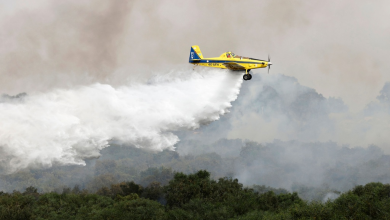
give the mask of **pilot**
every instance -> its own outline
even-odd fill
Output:
[[[231,58],[231,57],[230,53],[227,53],[227,58]]]

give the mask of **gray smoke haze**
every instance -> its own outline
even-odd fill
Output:
[[[110,122],[118,122],[118,117],[109,110],[98,111],[99,106],[90,111],[88,104],[103,105],[112,101],[109,97],[89,100],[88,93],[100,94],[107,89],[116,94],[128,88],[135,94],[141,86],[153,97],[154,85],[164,92],[169,88],[160,85],[159,76],[183,89],[186,82],[191,81],[201,89],[217,85],[215,96],[224,100],[222,108],[211,108],[218,115],[227,108],[237,92],[239,79],[227,80],[223,72],[214,72],[221,75],[211,76],[212,71],[200,72],[212,78],[198,81],[193,72],[180,69],[179,65],[187,65],[190,45],[198,44],[206,57],[213,57],[229,50],[241,55],[265,59],[270,53],[273,64],[270,75],[265,75],[266,70],[256,70],[253,79],[245,83],[239,98],[233,105],[231,112],[220,120],[193,132],[176,132],[185,140],[177,151],[182,154],[199,154],[183,144],[189,140],[202,140],[206,145],[222,138],[238,138],[264,143],[273,143],[276,138],[285,141],[295,140],[306,143],[334,141],[342,145],[367,147],[374,143],[386,152],[390,152],[389,139],[390,123],[388,98],[390,77],[389,71],[390,43],[389,2],[382,0],[374,2],[359,1],[310,1],[254,0],[230,2],[222,1],[137,0],[131,1],[76,1],[56,2],[41,0],[32,2],[0,0],[0,94],[10,94],[0,99],[2,123],[1,140],[9,145],[1,150],[1,161],[8,170],[11,163],[17,169],[36,164],[67,163],[81,164],[82,158],[97,155],[110,139],[116,137],[108,125],[101,134],[78,139],[71,135],[70,140],[97,140],[97,145],[87,143],[88,150],[57,147],[63,154],[53,154],[50,160],[39,153],[47,151],[48,142],[57,146],[71,146],[58,144],[61,140],[58,135],[70,134],[60,129],[48,136],[31,133],[31,123],[41,116],[40,126],[52,127],[47,115],[63,114],[69,116],[61,106],[71,106],[73,99],[83,107],[75,111],[91,123],[86,127],[96,125],[93,116],[100,116]],[[248,184],[259,180],[249,178],[259,174],[259,169],[265,171],[263,177],[270,178],[264,183],[291,187],[297,176],[307,183],[305,173],[320,173],[315,177],[322,178],[326,173],[320,166],[313,166],[313,170],[297,169],[291,172],[286,185],[278,185],[281,180],[266,174],[270,169],[259,161],[255,161],[251,169],[237,168],[235,175]],[[278,161],[286,161],[297,167],[310,166],[310,163],[299,163],[299,158],[307,153],[307,149],[296,147],[299,151],[279,155]],[[7,132],[24,134],[31,138],[15,144],[23,148],[15,148]],[[235,142],[230,150],[220,148],[218,153],[226,157],[239,154],[241,145]],[[173,128],[164,125],[162,130],[169,132],[176,131],[179,121],[175,121]],[[203,124],[202,110],[195,113],[197,125]],[[24,92],[28,93],[23,102],[16,101],[14,96]],[[328,155],[336,155],[337,149],[330,147]],[[44,106],[42,100],[48,100],[55,105]],[[363,157],[355,157],[358,162],[364,163]],[[169,98],[181,97],[179,91]],[[188,79],[182,75],[178,78],[176,74],[189,74]],[[190,90],[186,90],[190,97],[195,97]],[[58,121],[57,128],[66,125]],[[197,127],[184,123],[186,128]],[[34,151],[36,145],[40,146],[40,151]],[[152,75],[157,75],[153,81],[149,81]],[[153,105],[148,105],[148,110],[153,110]],[[19,107],[23,111],[11,111]],[[157,133],[161,127],[155,126]]]
[[[2,83],[0,92],[5,93],[31,92],[49,87],[64,86],[107,80],[111,83],[121,83],[125,77],[134,80],[149,74],[149,70],[187,62],[189,45],[199,44],[205,56],[217,56],[228,49],[246,56],[265,58],[271,53],[273,63],[273,73],[281,73],[296,77],[302,85],[314,88],[326,97],[341,97],[353,111],[360,111],[370,101],[374,99],[385,82],[390,80],[389,65],[386,59],[390,54],[388,13],[389,3],[383,0],[373,3],[361,0],[357,1],[289,1],[275,0],[230,2],[220,1],[152,1],[148,0],[136,1],[69,1],[60,3],[42,0],[31,3],[20,1],[1,1],[1,55],[0,59]],[[131,73],[123,74],[123,69],[132,69]]]
[[[278,139],[286,141],[290,140],[311,141],[335,141],[341,144],[345,144],[355,146],[366,146],[374,144],[383,148],[386,152],[390,152],[390,139],[386,134],[389,130],[390,115],[381,113],[367,115],[365,111],[357,112],[351,112],[349,107],[341,99],[332,97],[326,98],[313,89],[302,86],[295,79],[279,75],[258,77],[256,86],[248,84],[242,95],[246,98],[234,104],[236,108],[232,112],[234,116],[231,121],[233,127],[228,136],[232,138],[244,138],[261,142],[268,142],[274,139]],[[244,94],[258,94],[250,96]]]
[[[348,107],[341,99],[324,97],[313,89],[300,85],[297,79],[282,75],[263,75],[251,80],[256,83],[244,83],[237,100],[232,103],[232,108],[229,114],[225,115],[219,120],[197,130],[195,134],[186,132],[180,133],[181,141],[177,145],[177,152],[181,155],[192,155],[196,157],[220,157],[211,165],[196,164],[195,167],[211,170],[216,175],[223,173],[235,177],[248,186],[255,184],[282,188],[303,193],[302,196],[309,199],[318,198],[318,193],[323,194],[324,200],[332,199],[335,195],[327,191],[346,191],[357,185],[366,184],[370,182],[390,182],[389,163],[389,144],[390,140],[388,136],[390,116],[389,105],[390,89],[390,82],[385,85],[378,95],[377,100],[369,103],[363,111],[356,114],[350,112]]]
[[[379,147],[371,146],[367,148],[339,145],[334,142],[308,142],[275,140],[271,142],[261,144],[241,139],[222,139],[208,144],[195,140],[184,140],[176,146],[180,155],[187,155],[186,158],[196,158],[185,162],[186,166],[173,162],[174,169],[190,172],[184,169],[206,169],[211,171],[214,176],[231,176],[238,179],[247,186],[262,185],[285,189],[299,192],[301,197],[307,199],[325,200],[334,198],[334,193],[347,191],[357,185],[362,185],[372,182],[388,183],[390,179],[389,166],[389,157]],[[194,163],[199,159],[202,163]]]
[[[108,74],[113,73],[117,68],[118,57],[117,52],[122,44],[128,14],[132,5],[125,1],[96,1],[92,3],[88,1],[69,1],[62,3],[55,3],[51,1],[41,1],[30,3],[20,1],[10,2],[5,0],[2,4],[10,6],[2,9],[8,13],[2,14],[2,29],[0,33],[1,44],[0,61],[1,92],[10,93],[44,91],[51,88],[84,84],[105,80]]]
[[[205,127],[200,128],[197,135],[182,133],[183,137],[190,139],[201,140],[211,143],[221,138],[240,139],[245,139],[262,143],[271,142],[276,139],[285,141],[294,140],[305,142],[325,142],[332,141],[344,145],[366,147],[373,144],[383,149],[386,153],[390,153],[390,139],[387,134],[390,130],[390,119],[388,99],[390,95],[388,82],[378,95],[378,99],[367,104],[361,112],[352,112],[342,99],[333,97],[326,98],[314,89],[301,85],[296,78],[277,74],[269,75],[255,75],[250,83],[244,83],[238,98],[232,105],[231,113],[223,117],[217,122]]]

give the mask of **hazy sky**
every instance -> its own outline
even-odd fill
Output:
[[[375,99],[386,81],[390,81],[389,64],[387,60],[390,55],[390,2],[382,0],[374,1],[359,0],[351,1],[300,1],[272,0],[254,1],[191,1],[169,0],[153,1],[149,0],[129,1],[77,0],[62,2],[41,0],[32,2],[0,0],[0,93],[10,93],[41,91],[56,87],[110,80],[115,81],[113,76],[117,74],[132,79],[147,78],[152,72],[162,68],[174,68],[178,65],[187,65],[190,46],[195,44],[199,45],[205,57],[218,56],[229,49],[237,54],[264,59],[270,54],[273,64],[270,74],[283,74],[296,77],[301,84],[314,88],[326,97],[331,96],[340,97],[354,110],[360,110],[370,101]],[[254,71],[261,74],[266,74],[266,69]]]

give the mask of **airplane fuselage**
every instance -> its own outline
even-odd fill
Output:
[[[204,58],[200,60],[194,60],[190,63],[201,66],[211,67],[218,68],[226,69],[239,70],[243,70],[247,69],[247,70],[251,69],[264,68],[268,66],[268,62],[263,60],[257,60],[249,58],[249,59],[232,58],[228,58],[222,59],[218,57],[214,57],[216,58]],[[234,68],[234,66],[231,67],[233,68],[228,68],[230,62],[231,64],[232,62],[238,64],[244,68]]]
[[[218,57],[208,58],[203,58],[203,56],[198,45],[193,45],[190,52],[189,63],[196,65],[217,68],[228,69],[236,71],[245,71],[245,75],[243,76],[244,80],[250,80],[253,76],[248,72],[252,69],[263,68],[267,67],[269,68],[272,63],[269,61],[240,56],[236,55],[231,52],[227,52],[222,54]]]

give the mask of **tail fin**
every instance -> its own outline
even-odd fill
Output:
[[[203,56],[200,49],[198,45],[193,45],[191,48],[189,59],[189,62],[192,63],[197,61],[198,60],[203,59]]]

